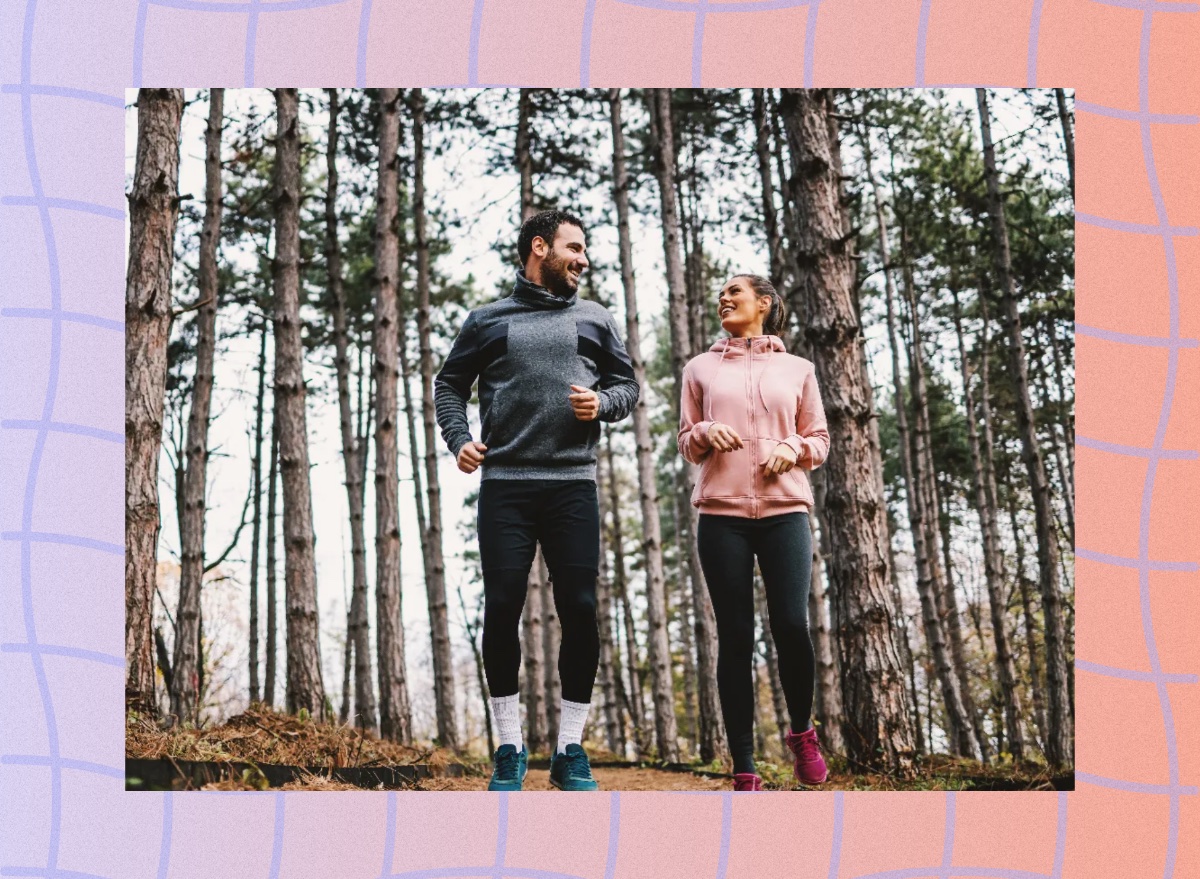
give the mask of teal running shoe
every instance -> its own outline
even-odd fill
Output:
[[[563,791],[598,791],[598,785],[592,775],[589,760],[585,751],[580,745],[572,743],[567,745],[565,754],[556,752],[553,757],[550,773],[550,781],[553,786]]]
[[[520,791],[527,772],[527,751],[523,745],[519,753],[513,744],[504,744],[495,752],[493,773],[488,787],[488,791]]]

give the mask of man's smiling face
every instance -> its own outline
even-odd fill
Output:
[[[546,252],[541,267],[542,285],[561,298],[566,298],[577,292],[581,275],[588,268],[589,264],[586,254],[586,243],[583,230],[570,223],[561,223],[556,231],[553,244]],[[537,243],[543,239],[535,239],[535,253],[541,249]]]

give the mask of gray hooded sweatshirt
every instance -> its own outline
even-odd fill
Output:
[[[512,294],[470,312],[435,382],[435,410],[442,436],[453,456],[472,439],[466,412],[474,383],[478,377],[482,441],[487,448],[481,472],[483,479],[595,479],[597,446],[600,436],[600,421],[616,422],[630,415],[641,392],[613,317],[601,304],[573,296],[564,299],[531,282],[519,271]],[[589,422],[577,420],[568,400],[572,384],[599,391],[599,419]]]

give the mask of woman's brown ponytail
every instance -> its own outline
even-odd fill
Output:
[[[771,297],[771,305],[764,319],[763,329],[765,334],[778,336],[782,336],[787,317],[787,308],[783,298],[777,291],[769,279],[762,276],[750,274],[736,276],[745,279],[758,297]]]

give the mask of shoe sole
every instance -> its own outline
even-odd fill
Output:
[[[802,785],[811,787],[820,785],[824,783],[828,780],[828,772],[818,781],[806,781],[796,777],[797,782]]]
[[[594,787],[582,788],[573,790],[563,786],[563,785],[553,778],[549,781],[553,787],[559,790],[569,792],[582,792],[597,791],[599,790],[598,785]]]

